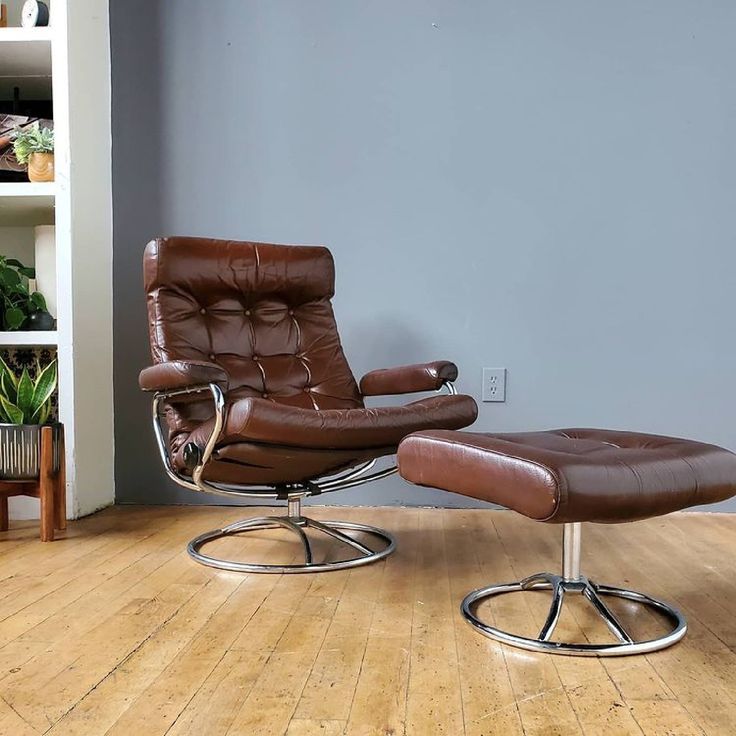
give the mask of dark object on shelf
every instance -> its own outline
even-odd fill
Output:
[[[0,531],[5,531],[9,528],[8,497],[23,495],[40,498],[40,537],[43,542],[54,540],[54,529],[66,530],[66,491],[64,437],[63,424],[54,425],[0,425]],[[13,472],[19,477],[12,480]]]
[[[27,175],[23,172],[5,171],[7,170],[0,169],[0,183],[20,183],[29,181]]]
[[[18,128],[24,129],[37,123],[42,128],[48,128],[53,130],[54,125],[53,120],[43,119],[19,115],[12,115],[0,114],[0,172],[17,172],[21,174],[25,173],[26,167],[18,162],[13,150],[12,141],[14,130]],[[24,175],[21,180],[25,179]]]
[[[22,8],[21,21],[22,27],[44,27],[49,25],[49,9],[47,5],[39,0],[26,0]]]
[[[26,321],[26,328],[30,331],[49,331],[54,329],[55,325],[55,319],[48,311],[38,311],[29,315]]]
[[[51,122],[53,115],[53,103],[47,99],[20,99],[20,89],[16,88],[18,91],[18,98],[4,100],[0,99],[0,116],[9,115],[14,115],[28,117],[34,119],[38,119],[44,124]]]
[[[0,28],[3,28],[7,27],[7,6],[3,2],[0,6]]]

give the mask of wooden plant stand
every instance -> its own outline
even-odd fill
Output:
[[[54,529],[62,530],[66,529],[66,493],[64,441],[63,426],[58,428],[58,436],[60,459],[60,469],[55,473],[53,469],[53,428],[44,425],[41,429],[40,450],[40,473],[38,479],[20,481],[0,480],[0,531],[7,531],[9,524],[8,501],[9,497],[23,495],[40,498],[40,537],[43,542],[54,541]]]

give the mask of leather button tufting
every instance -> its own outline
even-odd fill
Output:
[[[202,315],[206,314],[206,310],[203,306],[199,311]]]
[[[216,358],[215,354],[211,353],[208,357],[210,361],[215,361]]]
[[[258,355],[253,355],[252,358],[253,361],[259,361],[260,359]]]
[[[251,310],[250,309],[246,309],[245,311],[245,315],[248,316],[252,315],[251,314]]]
[[[262,396],[264,398],[268,398],[269,396],[269,394],[267,393],[263,393]]]

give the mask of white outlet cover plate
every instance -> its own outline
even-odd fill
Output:
[[[482,402],[504,402],[506,398],[506,376],[507,372],[505,368],[483,368],[482,387]]]

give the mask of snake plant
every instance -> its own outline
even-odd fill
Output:
[[[24,367],[19,377],[0,356],[0,422],[18,425],[39,425],[47,423],[51,408],[51,397],[56,387],[57,379],[57,364],[55,359],[42,369],[37,362],[36,379],[31,379],[28,369]]]

